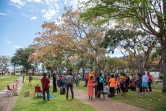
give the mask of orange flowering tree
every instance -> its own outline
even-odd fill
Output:
[[[66,7],[66,13],[61,16],[61,18],[56,20],[56,22],[44,22],[44,24],[42,24],[43,32],[39,32],[39,37],[35,38],[33,46],[36,50],[35,54],[32,55],[34,56],[29,58],[33,58],[34,62],[41,62],[46,65],[50,67],[54,68],[59,65],[60,61],[66,64],[66,68],[70,68],[67,66],[71,66],[77,60],[73,60],[73,56],[75,59],[80,57],[83,58],[88,58],[89,60],[93,60],[97,67],[98,65],[98,59],[104,57],[106,52],[104,48],[100,48],[100,45],[102,41],[104,36],[103,36],[106,30],[106,26],[93,26],[91,22],[86,22],[80,19],[80,13],[77,11],[73,11],[72,8],[67,9]],[[61,59],[58,58],[60,57]]]

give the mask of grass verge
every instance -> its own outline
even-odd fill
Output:
[[[0,83],[1,81],[0,86],[0,90],[2,90],[6,87],[8,86],[6,85],[13,83],[14,80],[16,80],[22,76],[10,76],[2,75],[4,76],[0,76]]]
[[[34,87],[36,84],[40,84],[38,85],[41,86],[40,80],[39,79],[35,79],[33,80],[32,81],[32,87],[29,87],[28,85],[28,81],[26,80],[22,88],[18,98],[14,106],[13,111],[79,111],[97,111],[92,107],[90,106],[85,104],[79,100],[75,99],[71,99],[66,100],[65,97],[65,95],[60,95],[59,91],[59,87],[58,90],[58,92],[54,93],[52,91],[52,85],[50,88],[50,95],[56,96],[49,101],[43,101],[42,98],[38,97],[35,97],[34,99],[34,95],[30,95],[29,97],[24,97],[24,92],[30,91],[28,92],[34,92]],[[70,98],[70,96],[68,97]]]

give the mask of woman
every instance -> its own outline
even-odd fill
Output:
[[[89,100],[91,98],[92,100],[93,97],[93,92],[94,94],[93,90],[94,84],[93,78],[94,74],[89,74],[88,83],[87,84],[88,92]]]

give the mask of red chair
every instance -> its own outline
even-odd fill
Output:
[[[41,90],[40,86],[35,86],[34,98],[36,93],[37,93],[37,98],[38,96],[42,97],[42,88]]]
[[[10,91],[14,96],[14,86],[13,84],[13,89],[9,87],[11,86],[7,85],[7,91],[6,96],[9,96],[10,95]]]

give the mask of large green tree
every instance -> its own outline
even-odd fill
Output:
[[[0,68],[2,72],[1,71],[2,74],[2,76],[6,68],[7,71],[7,68],[9,64],[8,65],[9,59],[9,58],[5,56],[1,56],[0,54]]]
[[[18,66],[23,66],[25,68],[26,72],[26,74],[28,74],[28,70],[32,68],[33,68],[33,67],[30,61],[28,61],[29,56],[33,53],[34,53],[34,50],[30,47],[26,48],[21,48],[17,49],[15,54],[14,55],[11,59],[11,63],[15,66],[17,65]]]
[[[159,41],[162,48],[163,69],[164,76],[163,79],[163,92],[165,92],[166,93],[166,50],[166,25],[166,0],[117,0],[88,0],[88,2],[85,2],[85,9],[82,8],[84,12],[82,15],[83,18],[87,20],[94,18],[99,16],[103,18],[99,23],[106,22],[110,20],[111,19],[117,19],[119,20],[124,19],[128,19],[132,20],[135,24],[136,25],[146,32],[155,36]]]

